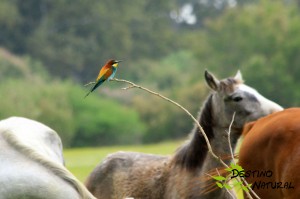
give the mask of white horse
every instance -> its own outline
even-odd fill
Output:
[[[95,199],[95,197],[85,188],[83,184],[78,181],[75,176],[70,173],[64,166],[64,160],[62,152],[62,144],[60,139],[56,132],[50,128],[38,122],[28,119],[20,117],[12,117],[7,119],[0,121],[0,180],[0,199]]]

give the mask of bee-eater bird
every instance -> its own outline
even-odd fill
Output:
[[[115,75],[116,71],[117,71],[118,63],[122,61],[123,60],[114,60],[110,59],[112,60],[108,60],[104,66],[101,69],[97,78],[95,82],[95,84],[91,89],[86,95],[85,97],[86,97],[98,87],[104,82],[107,80],[111,80]]]

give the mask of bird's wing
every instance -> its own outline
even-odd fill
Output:
[[[96,82],[100,80],[101,77],[103,77],[103,75],[107,73],[107,71],[111,68],[107,67],[103,67],[100,71],[98,77],[97,76]]]

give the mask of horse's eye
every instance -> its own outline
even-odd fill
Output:
[[[232,98],[233,101],[238,102],[243,100],[243,98],[239,96]]]

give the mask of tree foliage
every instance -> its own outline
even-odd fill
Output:
[[[299,71],[297,70],[299,58],[299,49],[295,47],[298,46],[300,41],[297,35],[300,31],[299,19],[300,20],[299,12],[296,7],[286,5],[280,1],[271,2],[267,1],[263,1],[256,5],[250,5],[239,8],[229,9],[220,18],[207,22],[206,26],[206,30],[201,32],[204,43],[201,47],[196,49],[199,60],[225,76],[240,68],[244,74],[247,83],[260,90],[263,94],[285,106],[297,105],[298,95],[295,91],[295,85],[299,84]]]
[[[21,59],[0,48],[0,74],[3,75],[0,79],[0,87],[1,103],[0,118],[3,119],[12,116],[21,116],[37,120],[53,128],[61,137],[65,146],[83,146],[115,144],[132,144],[141,143],[145,129],[144,125],[140,120],[136,111],[130,109],[118,103],[114,100],[93,95],[89,96],[86,100],[83,98],[86,91],[81,87],[70,80],[65,80],[51,79],[43,69],[41,64],[30,59]],[[2,78],[8,76],[10,78]]]
[[[11,12],[3,12],[4,20],[0,23],[0,27],[4,27],[5,33],[0,40],[0,45],[4,45],[14,52],[23,54],[27,53],[43,62],[43,63],[52,74],[63,78],[70,77],[83,81],[93,76],[99,69],[100,60],[106,60],[110,58],[127,59],[131,59],[135,60],[138,57],[160,58],[177,48],[176,32],[173,31],[171,20],[168,14],[172,6],[173,1],[150,1],[128,0],[119,1],[115,0],[107,1],[98,1],[92,0],[88,1],[76,0],[71,2],[68,0],[42,0],[44,1],[31,0],[25,1],[21,0],[9,1],[5,0],[0,9],[10,8]],[[154,30],[157,34],[152,34]]]

